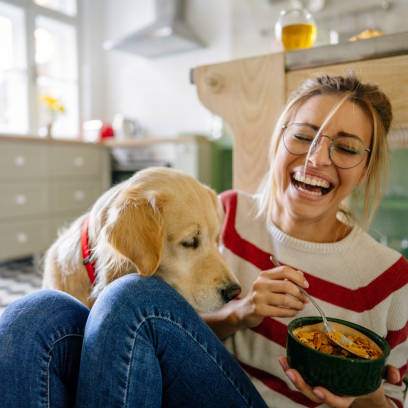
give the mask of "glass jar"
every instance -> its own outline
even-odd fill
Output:
[[[305,9],[299,8],[298,9],[282,10],[275,26],[275,35],[282,43],[286,51],[312,47],[316,39],[317,30],[315,21],[311,13]]]

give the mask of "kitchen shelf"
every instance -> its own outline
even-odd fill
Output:
[[[408,32],[403,32],[389,35],[385,35],[363,40],[341,43],[334,45],[326,45],[299,50],[285,52],[285,67],[286,71],[290,71],[302,69],[356,61],[368,60],[393,56],[404,55],[408,53]]]

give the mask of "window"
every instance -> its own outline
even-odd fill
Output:
[[[28,109],[27,76],[26,47],[25,41],[24,18],[24,14],[23,10],[8,4],[0,2],[0,36],[2,45],[0,53],[0,132],[12,131],[19,133],[28,132]]]
[[[35,134],[44,135],[47,124],[53,121],[53,136],[58,138],[76,138],[79,130],[79,97],[78,50],[79,20],[76,0],[0,0],[0,36],[1,40],[0,63],[0,132],[15,134]],[[39,99],[44,96],[58,99],[64,108],[64,114],[54,116]]]
[[[61,12],[71,16],[75,16],[77,14],[76,1],[77,0],[35,0],[35,3],[40,6],[41,6]]]

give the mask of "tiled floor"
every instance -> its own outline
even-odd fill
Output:
[[[0,263],[0,315],[9,303],[25,295],[41,288],[42,276],[41,272],[34,258],[27,258],[25,259],[17,260],[12,262]]]

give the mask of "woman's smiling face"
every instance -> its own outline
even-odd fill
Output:
[[[355,167],[348,169],[337,168],[332,162],[329,155],[330,139],[323,137],[318,140],[317,147],[311,153],[305,167],[306,155],[300,156],[289,154],[281,138],[274,163],[275,180],[277,188],[273,210],[272,219],[282,230],[295,236],[297,228],[301,223],[303,234],[305,226],[309,225],[314,228],[318,227],[323,239],[324,234],[330,234],[336,222],[336,215],[340,204],[364,178],[366,167],[366,159]],[[343,134],[353,135],[359,138],[366,148],[370,146],[372,127],[369,117],[361,107],[349,101],[345,101],[330,119],[321,133],[333,138]],[[316,128],[320,128],[330,111],[339,101],[341,97],[334,95],[319,95],[307,100],[290,119],[290,123],[301,123]]]

